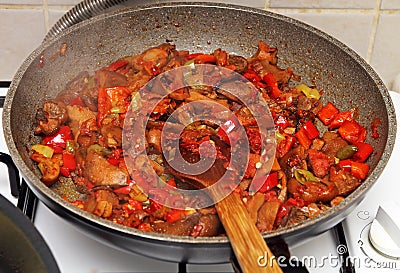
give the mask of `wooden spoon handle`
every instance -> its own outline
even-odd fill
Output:
[[[274,258],[274,254],[271,252],[256,226],[250,221],[249,222],[250,217],[247,210],[242,201],[238,193],[233,192],[225,198],[219,201],[216,205],[217,211],[228,236],[237,259],[241,268],[244,273],[272,272],[276,273],[283,272]]]

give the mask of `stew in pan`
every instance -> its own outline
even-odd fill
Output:
[[[289,68],[283,69],[278,66],[277,49],[259,41],[258,49],[253,56],[243,57],[218,49],[211,53],[191,53],[185,50],[177,50],[174,45],[167,43],[146,50],[141,54],[122,58],[90,74],[85,71],[80,73],[54,98],[46,100],[37,112],[35,134],[42,136],[41,142],[31,146],[31,159],[36,162],[42,174],[41,180],[50,187],[58,183],[72,183],[78,194],[63,196],[70,202],[82,209],[114,222],[141,230],[188,236],[216,236],[225,234],[213,206],[199,208],[187,206],[183,210],[167,204],[179,203],[182,196],[176,194],[172,196],[167,193],[173,188],[190,188],[187,184],[165,171],[163,164],[161,137],[165,121],[180,107],[194,101],[213,101],[222,105],[235,114],[233,118],[226,117],[226,122],[219,126],[210,122],[197,120],[187,125],[178,137],[180,152],[192,155],[195,159],[199,154],[199,149],[209,143],[215,146],[217,157],[226,157],[225,149],[229,149],[233,143],[242,141],[235,133],[239,123],[245,130],[249,147],[247,166],[237,187],[254,223],[261,232],[268,231],[295,224],[313,217],[339,203],[362,183],[370,170],[366,161],[373,151],[372,146],[365,142],[367,130],[357,122],[358,109],[339,109],[333,102],[322,103],[323,90],[301,83],[301,78]],[[135,171],[129,171],[124,159],[123,132],[126,116],[131,106],[138,107],[135,94],[151,80],[164,72],[183,66],[189,66],[197,64],[210,64],[234,71],[251,83],[267,104],[275,126],[275,155],[271,169],[268,173],[255,177],[262,152],[262,139],[256,120],[242,101],[220,87],[230,82],[221,82],[221,75],[217,73],[212,74],[214,86],[191,86],[175,89],[173,80],[160,82],[162,86],[175,91],[162,98],[149,115],[146,127],[146,151],[151,163],[147,166],[139,156],[135,161]],[[166,183],[161,187],[156,187],[157,182],[150,168]],[[253,96],[251,89],[243,89],[247,96]],[[143,181],[149,185],[145,192],[142,186]],[[184,76],[180,81],[190,81]],[[178,116],[175,123],[181,123]],[[193,203],[200,202],[199,197]]]

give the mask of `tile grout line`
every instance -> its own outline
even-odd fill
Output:
[[[48,32],[50,28],[49,23],[49,13],[48,4],[47,0],[43,0],[43,5],[44,17],[44,21],[46,33]]]
[[[382,0],[376,0],[375,13],[373,20],[373,23],[371,31],[370,36],[367,54],[366,59],[367,63],[370,63],[371,61],[372,56],[374,48],[375,40],[379,22],[381,8],[381,4]]]
[[[282,12],[289,13],[293,12],[305,14],[375,14],[377,10],[373,9],[348,9],[328,8],[330,9],[314,8],[268,8],[271,10],[278,12]]]
[[[270,7],[270,0],[266,0],[264,5],[264,9],[269,9]]]
[[[0,9],[15,9],[19,10],[30,9],[42,9],[43,7],[43,5],[20,5],[4,4],[0,4]]]

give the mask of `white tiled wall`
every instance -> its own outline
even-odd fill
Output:
[[[296,18],[314,26],[334,36],[358,52],[377,71],[388,87],[392,87],[393,81],[400,72],[400,0],[246,0],[216,0],[216,2],[223,2],[244,5],[269,10]],[[10,80],[23,60],[39,45],[49,29],[64,13],[79,2],[79,0],[0,0],[0,36],[2,40],[0,44],[0,81]],[[205,0],[209,3],[214,0]]]

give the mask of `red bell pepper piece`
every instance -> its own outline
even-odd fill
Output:
[[[67,140],[71,140],[73,139],[72,132],[69,126],[61,126],[58,131],[58,132],[52,135],[44,137],[42,141],[42,144],[48,145],[49,147],[53,148],[54,152],[57,153],[62,153],[63,151],[66,147]]]
[[[239,135],[233,131],[240,125],[238,118],[234,115],[233,114],[230,118],[221,125],[220,126],[217,131],[216,134],[220,139],[229,144],[232,146],[234,146],[238,140]]]
[[[107,158],[107,161],[112,165],[116,166],[120,163],[120,159],[113,158],[111,157],[112,158]]]
[[[353,120],[345,120],[341,126],[339,127],[338,131],[341,137],[347,141],[353,144],[364,141],[366,136],[366,131],[364,127],[362,126],[357,122]]]
[[[71,177],[71,171],[67,168],[63,166],[61,166],[60,169],[60,174],[65,177]]]
[[[284,203],[284,204],[281,205],[276,216],[276,220],[275,221],[277,225],[281,225],[280,224],[285,216],[289,213],[291,206]]]
[[[290,197],[286,202],[281,205],[278,211],[276,218],[276,224],[278,224],[279,225],[284,217],[289,213],[291,207],[295,206],[299,207],[303,207],[305,204],[304,200],[299,197],[294,198]]]
[[[176,209],[174,209],[172,210],[166,214],[165,219],[167,222],[172,223],[182,219],[185,217],[185,211]]]
[[[339,162],[339,166],[345,170],[345,171],[350,172],[351,170],[351,165],[352,161],[349,159],[345,159],[347,160],[342,160]]]
[[[121,187],[114,189],[114,191],[115,193],[126,194],[126,195],[130,193],[131,189],[131,186],[129,185]]]
[[[154,200],[152,199],[150,199],[150,204],[149,208],[146,208],[146,211],[151,212],[152,212],[156,211],[162,207],[162,205]]]
[[[72,154],[66,151],[63,151],[62,156],[63,163],[63,167],[68,168],[70,170],[75,170],[76,168],[76,163],[75,156]]]
[[[249,68],[248,68],[245,73],[242,74],[245,78],[254,84],[259,82],[261,81],[261,77],[253,70]]]
[[[329,125],[330,123],[333,119],[339,112],[338,108],[330,102],[328,102],[325,106],[320,109],[317,114],[318,117],[324,125]]]
[[[128,64],[129,64],[129,62],[124,60],[118,60],[114,62],[109,65],[108,67],[104,68],[106,70],[115,71],[121,68],[122,68]]]
[[[274,99],[278,98],[281,94],[283,92],[279,89],[277,80],[275,78],[274,74],[270,72],[263,76],[263,80],[267,85],[271,87],[270,97]]]
[[[64,176],[66,177],[70,177],[71,175],[71,171],[74,171],[76,168],[76,163],[75,156],[72,154],[64,150],[62,153],[62,156],[63,164],[60,169],[60,173]]]
[[[366,178],[369,170],[369,165],[365,163],[359,162],[355,162],[353,161],[351,165],[351,174],[355,177],[362,180]]]
[[[303,207],[305,205],[305,201],[301,198],[300,197],[296,197],[294,198],[292,197],[288,199],[285,203],[289,205],[300,207]]]
[[[328,124],[328,129],[331,130],[335,129],[339,127],[347,120],[351,121],[352,119],[353,121],[354,111],[355,110],[349,110],[351,111],[346,111],[338,113],[331,121],[329,125]]]
[[[270,175],[260,177],[253,179],[253,180],[252,184],[255,189],[258,189],[258,192],[264,193],[270,190],[276,186],[277,186],[279,182],[278,178],[278,174],[277,172],[273,172],[269,174]]]
[[[290,150],[294,143],[295,139],[295,137],[290,136],[286,136],[285,139],[281,140],[278,144],[277,147],[277,151],[278,157],[282,157]]]
[[[188,57],[190,59],[194,59],[194,61],[196,64],[211,63],[215,63],[216,61],[216,57],[214,55],[206,54],[196,54],[198,55],[189,54]]]
[[[113,149],[111,155],[108,156],[107,161],[111,164],[115,166],[116,166],[121,162],[122,158],[121,159],[122,149],[120,148],[116,148],[118,149]]]
[[[176,182],[174,178],[170,178],[167,182],[168,185],[172,187],[175,187],[176,189],[177,184],[176,186]]]
[[[358,162],[362,162],[366,161],[368,157],[372,154],[373,150],[373,148],[370,144],[362,142],[358,142],[354,144],[356,145],[358,149],[356,153],[354,154],[352,158],[353,160]]]
[[[265,194],[265,200],[266,202],[275,201],[279,201],[278,197],[277,196],[277,192],[273,190],[269,191],[268,190]]]
[[[143,206],[141,202],[133,199],[129,199],[128,202],[122,205],[122,209],[124,212],[125,213],[129,215],[138,210],[142,210],[143,208]]]
[[[365,163],[353,161],[349,159],[345,160],[343,160],[339,162],[339,164],[344,170],[349,172],[355,177],[362,180],[366,178],[369,170],[369,165]]]
[[[83,107],[84,105],[81,98],[79,97],[81,96],[78,96],[72,100],[69,105],[72,106],[76,105],[81,106]]]
[[[302,146],[307,149],[309,148],[312,142],[310,138],[308,136],[305,128],[303,127],[300,128],[300,129],[295,135],[297,139]]]
[[[280,115],[276,118],[275,123],[275,125],[280,128],[283,129],[284,129],[290,125],[289,120],[288,122],[287,117]]]
[[[312,140],[318,137],[319,137],[319,132],[318,130],[312,122],[311,120],[310,120],[306,122],[303,127],[305,130],[305,132],[309,139]]]
[[[246,127],[246,132],[248,139],[250,147],[255,151],[260,151],[260,150],[262,146],[262,139],[261,134],[258,128],[250,127]]]

